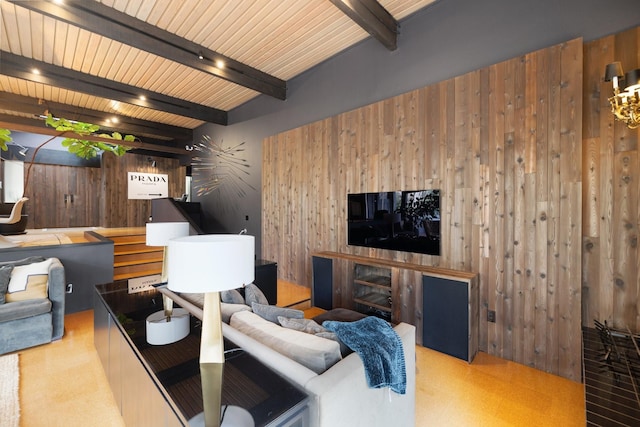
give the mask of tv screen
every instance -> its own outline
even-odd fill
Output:
[[[351,245],[419,253],[433,255],[440,255],[440,190],[427,190],[348,194],[348,244]]]

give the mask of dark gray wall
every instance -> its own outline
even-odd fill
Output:
[[[640,0],[440,0],[435,4],[402,21],[397,51],[389,52],[374,39],[368,39],[328,60],[309,71],[289,81],[287,100],[281,101],[265,96],[260,96],[229,113],[229,127],[206,124],[194,131],[196,141],[204,133],[227,145],[246,142],[247,149],[242,153],[251,166],[249,176],[244,177],[256,190],[250,189],[241,197],[231,191],[194,199],[201,202],[204,211],[214,216],[229,231],[234,232],[246,227],[249,233],[256,236],[256,252],[259,257],[261,245],[261,213],[260,209],[261,167],[261,146],[263,138],[474,70],[520,55],[579,37],[587,41],[640,25]]]
[[[54,257],[58,258],[65,268],[65,281],[67,286],[71,284],[71,289],[67,288],[67,292],[65,300],[65,314],[92,309],[94,301],[94,285],[113,282],[113,256],[114,246],[113,242],[103,238],[101,242],[66,244],[47,246],[34,246],[0,249],[0,262],[20,260],[31,256]]]

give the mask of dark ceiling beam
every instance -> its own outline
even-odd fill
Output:
[[[132,134],[140,137],[145,136],[162,139],[176,140],[190,143],[193,139],[193,133],[192,129],[185,128],[133,118],[117,114],[113,114],[102,111],[88,109],[5,92],[0,92],[0,110],[14,111],[35,116],[43,115],[47,109],[54,117],[80,121],[98,125],[102,130],[115,131],[125,134]],[[106,123],[107,116],[117,116],[119,120],[118,124]]]
[[[130,104],[222,125],[227,125],[227,112],[154,92],[76,71],[2,51],[0,55],[0,74],[57,87]],[[40,70],[38,74],[33,72],[34,67]],[[145,99],[139,99],[143,95]]]
[[[388,49],[394,51],[397,47],[398,22],[393,17],[377,0],[329,0],[338,8]]]
[[[77,0],[67,1],[60,5],[45,1],[30,1],[8,0],[17,5],[43,14],[108,38],[176,62],[276,98],[282,100],[286,99],[286,82],[254,68],[220,54],[174,34],[95,1]],[[225,63],[222,69],[215,65],[219,59]],[[203,59],[199,59],[199,55],[203,55]]]
[[[44,126],[44,121],[35,119],[9,115],[5,114],[0,114],[0,128],[5,128],[13,131],[30,133],[46,135],[58,137],[68,137],[86,140],[103,142],[113,144],[125,145],[134,148],[147,150],[151,151],[175,154],[179,155],[192,156],[193,151],[187,151],[184,146],[180,147],[161,145],[166,144],[166,140],[156,144],[140,141],[126,142],[90,135],[79,135],[72,132],[61,132],[49,127]]]

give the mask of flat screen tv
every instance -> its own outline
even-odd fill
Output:
[[[440,255],[440,190],[427,190],[348,194],[348,245],[369,247],[434,255]]]

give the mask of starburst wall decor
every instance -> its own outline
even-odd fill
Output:
[[[242,158],[242,154],[245,150],[243,142],[233,146],[224,147],[222,142],[216,143],[209,135],[203,135],[199,143],[186,147],[188,151],[196,151],[200,153],[193,157],[191,162],[192,168],[193,184],[197,196],[203,196],[217,191],[223,200],[234,194],[238,197],[245,197],[247,188],[258,191],[244,179],[250,175],[249,171],[250,167],[246,159]]]

